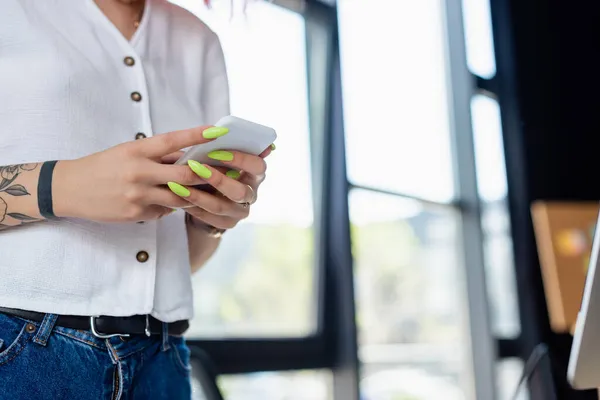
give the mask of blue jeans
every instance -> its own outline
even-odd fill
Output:
[[[191,399],[190,363],[190,353],[183,338],[163,334],[150,337],[138,336],[123,340],[118,337],[103,340],[95,337],[89,332],[55,326],[56,315],[47,314],[43,322],[38,323],[0,313],[0,399],[5,400],[117,399],[136,400],[166,399],[170,400]]]

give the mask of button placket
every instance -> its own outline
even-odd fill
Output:
[[[123,61],[130,74],[134,76],[134,81],[137,86],[132,88],[137,90],[130,92],[130,100],[136,105],[135,109],[141,119],[140,130],[134,134],[135,140],[141,140],[152,134],[149,103],[145,97],[148,92],[146,81],[141,63],[138,64],[133,57],[125,57]],[[149,313],[153,310],[155,301],[154,296],[154,288],[156,284],[156,275],[157,261],[155,256],[151,257],[150,253],[156,251],[156,224],[152,223],[148,224],[144,221],[138,221],[140,228],[147,232],[154,231],[154,238],[153,243],[143,244],[141,248],[145,248],[148,250],[138,250],[134,256],[139,266],[144,265],[145,273],[147,277],[147,291],[143,297],[145,298],[145,307]]]
[[[142,102],[143,98],[142,94],[138,91],[133,91],[130,95],[131,100],[137,103],[138,103]],[[130,56],[126,56],[125,58],[124,56],[123,63],[128,67],[134,67],[136,64],[135,58]],[[135,135],[135,140],[138,140],[146,138],[147,136],[145,133],[141,132],[137,132]]]
[[[130,41],[126,39],[96,5],[94,1],[85,1],[91,5],[91,10],[96,13],[97,20],[104,24],[107,35],[112,35],[116,48],[114,63],[120,69],[126,83],[123,87],[123,96],[129,96],[128,100],[131,105],[131,116],[137,120],[128,136],[139,138],[138,134],[151,137],[153,133],[152,122],[150,112],[148,83],[145,76],[142,55],[138,53],[137,49],[144,49],[143,44],[138,46],[139,41],[146,40],[143,27],[152,13],[152,1],[146,2],[142,23]],[[157,221],[148,221],[137,226],[139,230],[137,234],[139,238],[129,251],[133,254],[121,261],[127,262],[135,256],[138,269],[134,268],[134,279],[146,289],[135,294],[135,302],[140,304],[147,313],[151,312],[154,307],[154,298],[156,281],[157,255]]]

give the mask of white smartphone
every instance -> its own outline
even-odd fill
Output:
[[[227,127],[230,131],[225,135],[209,142],[190,147],[179,160],[174,163],[180,165],[187,164],[188,160],[193,160],[213,166],[224,166],[221,162],[211,159],[207,156],[209,152],[216,150],[230,150],[239,151],[255,155],[259,155],[273,143],[277,137],[276,131],[272,128],[265,126],[233,116],[228,116],[219,120],[214,126]]]

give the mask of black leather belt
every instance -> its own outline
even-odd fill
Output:
[[[73,329],[91,331],[97,338],[106,338],[116,336],[126,337],[136,335],[158,335],[162,334],[162,322],[154,317],[147,315],[138,315],[127,317],[99,316],[95,317],[81,316],[59,315],[56,322],[57,326]],[[0,307],[0,313],[10,315],[37,322],[42,322],[46,314],[42,313],[9,308]],[[182,320],[171,323],[168,323],[168,335],[182,336],[189,327],[189,320]]]

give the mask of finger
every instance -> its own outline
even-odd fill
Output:
[[[235,180],[240,180],[241,176],[242,176],[249,175],[242,172],[244,171],[239,171],[235,169],[230,169],[226,167],[215,166],[217,167],[212,167],[214,168],[221,173],[226,175],[228,177]]]
[[[235,151],[218,150],[208,153],[208,157],[212,159],[217,160],[230,167],[255,175],[263,175],[266,170],[266,163],[263,158],[247,153]]]
[[[207,182],[203,179],[191,169],[189,165],[183,165],[163,164],[148,162],[147,164],[143,164],[138,176],[132,178],[155,185],[163,185],[169,182],[175,182],[184,185],[192,186],[196,185],[205,184]]]
[[[151,205],[157,205],[171,209],[189,207],[190,203],[186,201],[184,189],[191,190],[181,185],[177,186],[178,193],[174,192],[170,184],[170,186],[163,188],[152,188],[148,190],[147,195],[142,201],[143,203]]]
[[[262,152],[259,156],[260,158],[264,159],[270,155],[272,151],[271,150],[270,148]]]
[[[235,227],[240,220],[233,218],[225,216],[221,216],[213,214],[201,208],[195,207],[194,208],[186,209],[185,211],[194,217],[207,224],[221,229],[231,229]]]
[[[205,184],[208,182],[202,178],[211,172],[206,169],[199,162],[191,161],[186,165],[160,164],[150,162],[143,164],[138,174],[134,174],[131,178],[136,181],[140,181],[148,183],[161,185],[170,182],[175,182],[183,185],[192,186]],[[221,173],[225,174],[231,178],[235,179],[239,178],[240,173],[225,167],[212,167]]]
[[[185,151],[177,151],[162,157],[161,159],[161,163],[166,164],[173,164],[183,156],[184,152]]]
[[[141,216],[141,218],[137,218],[134,222],[149,221],[156,220],[161,218],[172,213],[173,209],[168,207],[164,207],[159,205],[153,205],[146,208],[145,212]]]
[[[262,183],[265,179],[266,177],[267,176],[263,175],[259,177],[254,175],[248,174],[242,174],[238,181],[244,184],[250,185],[255,191]]]
[[[235,203],[224,197],[193,188],[189,188],[179,185],[170,184],[169,187],[172,193],[184,200],[190,205],[204,209],[212,214],[231,217],[240,219],[247,217],[249,212],[247,206],[245,209],[242,205]]]
[[[234,202],[239,203],[252,202],[256,200],[253,189],[248,187],[247,185],[229,177],[227,175],[220,172],[216,169],[210,166],[204,165],[211,173],[205,180],[222,194]]]
[[[231,169],[226,167],[216,166],[212,167],[217,170],[219,172],[226,175],[228,177],[235,180],[239,180],[243,173],[243,171],[239,171],[235,169]],[[246,175],[248,174],[243,174]]]
[[[148,138],[132,142],[132,146],[136,146],[139,150],[141,154],[149,158],[158,159],[169,154],[183,149],[192,146],[208,142],[228,133],[228,129],[223,127],[205,126],[193,128],[161,134]]]
[[[232,170],[231,168],[219,166],[213,166],[213,168],[222,173],[225,174],[231,170]]]
[[[268,148],[263,151],[259,156],[260,157],[264,159],[265,158],[273,152],[276,148],[275,144],[271,144]]]

